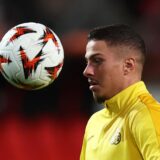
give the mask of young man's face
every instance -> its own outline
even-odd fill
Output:
[[[123,71],[123,59],[116,55],[119,51],[118,47],[110,47],[105,41],[99,40],[93,40],[89,41],[86,47],[86,52],[85,57],[87,61],[87,65],[83,73],[86,78],[87,76],[89,84],[89,88],[92,92],[95,100],[100,103],[105,101],[105,100],[110,98],[122,90],[124,76]]]

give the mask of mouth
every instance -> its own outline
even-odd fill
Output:
[[[89,89],[92,91],[96,91],[97,88],[99,84],[98,81],[92,79],[88,79],[89,85]]]

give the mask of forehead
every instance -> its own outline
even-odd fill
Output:
[[[85,56],[88,60],[91,56],[96,55],[100,55],[104,56],[102,55],[108,55],[106,54],[111,52],[110,48],[105,41],[101,40],[90,40],[87,44],[86,48],[86,52]]]

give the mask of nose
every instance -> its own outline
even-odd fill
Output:
[[[92,66],[88,64],[85,69],[84,68],[83,74],[85,77],[89,77],[93,75],[94,73],[93,67]]]

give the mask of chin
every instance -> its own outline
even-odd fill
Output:
[[[105,97],[101,96],[100,96],[93,94],[93,95],[95,102],[99,103],[99,104],[103,103],[106,99]]]

